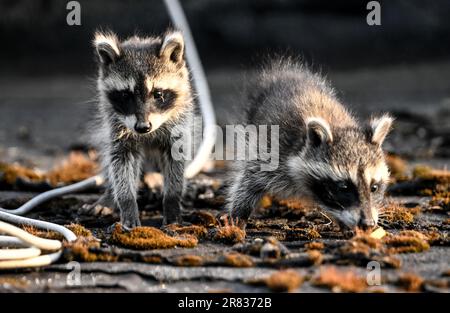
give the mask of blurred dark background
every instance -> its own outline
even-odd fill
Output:
[[[449,57],[450,45],[450,2],[446,0],[425,1],[421,0],[406,0],[378,1],[381,5],[382,26],[371,26],[366,25],[367,1],[355,0],[335,1],[309,0],[181,0],[189,21],[201,56],[207,68],[231,66],[237,67],[254,63],[257,56],[267,52],[282,52],[287,50],[302,54],[307,60],[339,68],[350,68],[410,62]],[[60,72],[67,73],[89,73],[92,68],[92,57],[90,41],[94,30],[100,28],[110,28],[124,37],[134,33],[156,33],[164,31],[171,23],[162,0],[137,0],[133,1],[113,0],[81,0],[81,26],[69,26],[66,22],[66,0],[1,0],[0,5],[0,33],[2,44],[0,64],[3,71],[21,72],[38,75]]]
[[[340,98],[359,114],[366,118],[372,112],[391,111],[397,118],[397,129],[386,145],[388,149],[409,158],[429,158],[449,160],[450,153],[450,1],[397,0],[381,1],[381,26],[367,26],[367,1],[278,0],[182,0],[183,5],[207,73],[220,124],[228,123],[238,114],[244,73],[250,73],[267,54],[286,53],[300,55],[309,63],[326,74],[339,91]],[[28,160],[26,153],[36,156],[32,161],[39,163],[39,157],[62,153],[71,147],[84,144],[83,127],[90,114],[89,109],[93,106],[95,66],[91,43],[94,30],[99,28],[115,30],[122,38],[137,33],[160,33],[171,24],[162,0],[121,1],[117,0],[81,0],[81,26],[69,26],[66,22],[66,0],[0,0],[0,144],[0,158],[11,160]]]

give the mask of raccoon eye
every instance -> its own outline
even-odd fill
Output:
[[[349,188],[349,187],[348,183],[344,182],[341,182],[337,184],[337,186],[339,190],[344,192],[348,190]]]
[[[155,100],[159,100],[164,102],[164,92],[162,90],[158,89],[156,89],[155,91],[154,89],[153,96]]]
[[[375,183],[371,185],[370,189],[372,193],[374,193],[378,191],[379,189],[379,184],[377,184]]]

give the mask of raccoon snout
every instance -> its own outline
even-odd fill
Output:
[[[148,122],[142,121],[139,122],[139,120],[135,125],[134,127],[137,133],[144,134],[150,132],[151,130],[152,125]]]
[[[362,218],[359,220],[358,227],[365,231],[374,228],[376,225],[375,221],[372,219],[364,218]]]

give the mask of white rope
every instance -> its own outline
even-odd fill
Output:
[[[11,210],[0,209],[2,211],[17,215],[24,215],[37,206],[53,198],[81,190],[86,189],[97,186],[100,186],[103,182],[103,178],[100,176],[95,176],[71,185],[70,185],[50,190],[39,195],[35,197],[17,209]]]
[[[11,236],[0,236],[0,246],[7,249],[0,249],[0,269],[9,269],[14,268],[43,266],[48,265],[58,260],[62,253],[62,245],[61,241],[57,240],[44,239],[33,235],[20,228],[7,223],[32,226],[36,228],[59,233],[69,242],[73,242],[77,239],[76,235],[70,230],[60,225],[44,221],[19,216],[19,214],[25,214],[40,204],[51,199],[62,195],[79,191],[96,186],[100,186],[104,180],[99,176],[94,176],[75,184],[51,190],[43,193],[35,197],[17,209],[13,210],[7,210],[0,207],[0,233],[4,233]],[[41,255],[41,250],[48,251],[57,251],[51,254]]]
[[[169,12],[171,18],[176,27],[182,31],[186,44],[186,58],[191,70],[195,87],[197,92],[204,123],[203,140],[193,160],[187,167],[185,173],[185,177],[191,178],[198,174],[209,159],[216,140],[216,122],[214,110],[212,104],[208,85],[204,71],[191,33],[190,28],[182,8],[178,0],[163,0]]]

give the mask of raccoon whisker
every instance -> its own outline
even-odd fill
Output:
[[[321,214],[329,220],[329,222],[323,225],[327,226],[331,225],[333,222],[333,220],[327,215],[323,212],[321,211],[318,212]]]

